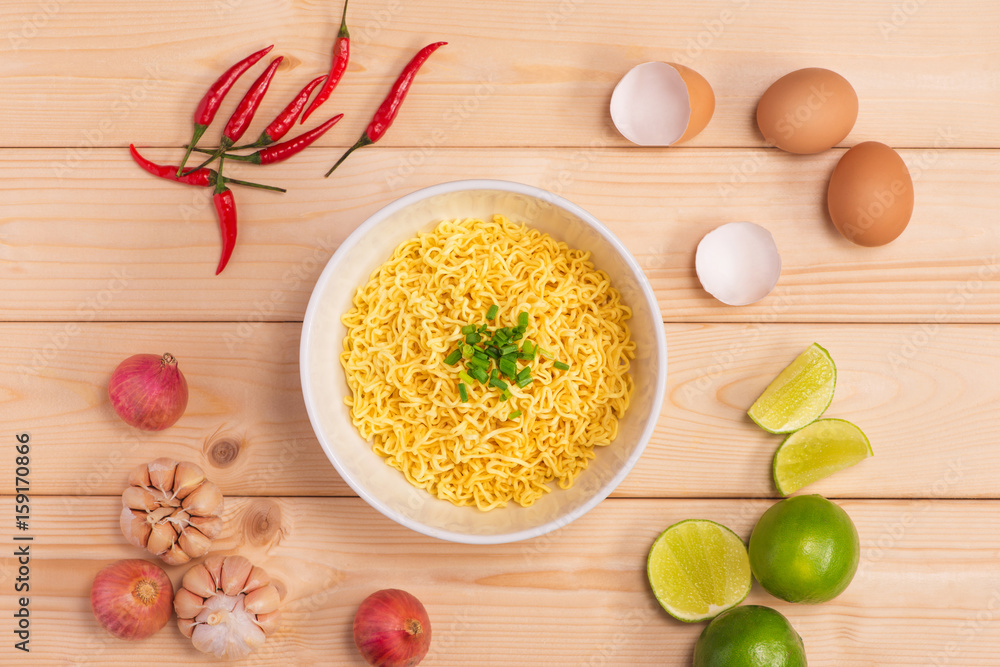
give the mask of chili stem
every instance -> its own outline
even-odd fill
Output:
[[[336,169],[351,153],[357,149],[371,144],[372,141],[365,132],[360,139],[341,156],[341,157],[325,175],[325,177],[329,177]]]
[[[182,160],[177,170],[177,176],[181,178],[183,169],[191,153],[195,146],[207,129],[209,125],[196,124],[192,139]]]
[[[223,179],[225,183],[230,183],[243,186],[284,193],[288,191],[283,188],[236,179],[233,179],[225,176]]]

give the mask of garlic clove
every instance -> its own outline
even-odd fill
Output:
[[[211,539],[192,526],[188,526],[181,533],[178,538],[177,543],[190,558],[197,558],[207,554],[211,546]]]
[[[164,553],[160,554],[160,558],[166,563],[172,565],[181,565],[190,561],[193,558],[181,548],[179,544],[175,543]]]
[[[174,497],[179,499],[183,499],[205,481],[205,475],[202,469],[198,466],[190,462],[182,461],[177,464],[173,483]]]
[[[242,592],[247,593],[266,586],[272,582],[268,574],[261,568],[254,566],[251,571],[246,582],[243,587]]]
[[[187,590],[194,594],[203,598],[207,598],[213,596],[217,591],[217,586],[206,563],[216,557],[209,557],[203,564],[195,566],[187,571],[182,580],[182,588]]]
[[[194,628],[197,624],[193,618],[187,618],[177,617],[177,624],[180,632],[186,637],[191,639]]]
[[[244,608],[251,613],[270,613],[276,611],[280,603],[278,592],[274,586],[268,585],[248,593],[244,599]]]
[[[264,643],[266,636],[261,628],[251,621],[245,613],[241,611],[238,615],[234,612],[231,619],[227,619],[227,622],[213,625],[202,623],[195,626],[191,637],[193,645],[200,651],[222,658],[236,659],[245,657]]]
[[[226,558],[220,555],[210,555],[203,563],[212,580],[214,586],[213,590],[221,590],[222,568],[225,559]]]
[[[173,545],[176,540],[177,535],[172,526],[168,523],[158,523],[152,526],[150,535],[147,542],[146,547],[149,552],[155,555],[160,555],[164,553]]]
[[[182,586],[174,596],[174,609],[179,619],[194,619],[201,611],[204,607],[204,599]]]
[[[280,622],[280,611],[275,611],[263,614],[257,613],[255,622],[262,629],[266,636],[269,636],[277,630]]]
[[[249,560],[241,556],[228,556],[223,563],[222,572],[222,579],[220,589],[227,595],[236,595],[241,592],[246,582],[253,567]]]
[[[137,547],[145,548],[152,528],[145,518],[145,514],[140,512],[135,511],[126,506],[122,510],[120,517],[120,526],[123,534],[129,543]]]
[[[190,524],[196,528],[210,539],[215,539],[222,533],[223,523],[221,517],[217,516],[205,517],[193,516],[188,519]]]
[[[205,516],[216,515],[220,513],[222,508],[223,497],[221,492],[215,484],[209,481],[205,481],[196,489],[184,498],[182,505],[190,514]]]
[[[172,459],[166,458],[159,458],[147,464],[151,484],[155,487],[168,494],[172,493],[173,483],[177,462]]]
[[[130,486],[122,493],[122,501],[125,506],[131,509],[149,511],[154,509],[158,506],[156,496],[147,489],[139,486]]]
[[[128,481],[130,486],[150,487],[151,486],[147,464],[140,464],[133,469],[130,473]]]

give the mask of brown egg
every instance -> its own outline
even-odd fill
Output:
[[[858,98],[851,84],[839,74],[823,68],[806,68],[789,73],[776,81],[765,91],[758,104],[756,117],[759,128],[766,141],[788,152],[800,154],[811,154],[827,150],[840,142],[851,132],[858,115]]]
[[[861,246],[881,246],[897,238],[907,226],[913,210],[914,198],[912,179],[906,165],[896,151],[882,143],[870,141],[854,146],[844,154],[833,171],[828,188],[828,208],[833,223],[845,238]]]

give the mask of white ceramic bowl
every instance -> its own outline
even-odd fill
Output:
[[[572,522],[606,498],[628,474],[642,453],[659,416],[665,390],[666,370],[666,345],[660,312],[654,294],[640,267],[619,240],[592,215],[568,201],[539,188],[512,182],[489,180],[468,180],[440,184],[411,193],[379,210],[350,235],[333,255],[314,288],[304,319],[300,353],[301,383],[310,421],[325,452],[341,476],[359,496],[384,515],[420,533],[450,541],[478,544],[511,542],[538,536]],[[512,504],[485,513],[473,507],[457,507],[409,484],[398,471],[386,465],[354,428],[344,398],[350,391],[338,358],[346,332],[340,318],[350,307],[356,290],[399,244],[435,226],[440,220],[473,217],[484,219],[499,213],[568,243],[570,247],[590,250],[596,267],[605,271],[634,313],[628,325],[636,342],[636,357],[630,371],[636,388],[613,444],[596,449],[596,457],[568,491],[556,487],[528,509]]]

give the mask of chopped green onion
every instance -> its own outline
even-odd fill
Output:
[[[512,338],[512,339],[516,341],[521,340],[523,336],[523,332],[515,332]]]
[[[493,378],[495,379],[490,380],[489,384],[502,390],[507,390],[508,384],[498,378]]]
[[[466,384],[473,384],[473,378],[468,375],[465,371],[459,371],[458,375],[459,375],[460,380]]]
[[[529,376],[525,377],[525,378],[516,380],[516,383],[519,388],[524,388],[533,382],[533,378]]]
[[[527,328],[529,321],[529,315],[526,311],[521,311],[518,316],[518,325],[523,328]]]
[[[526,339],[523,343],[521,349],[522,353],[534,356],[536,349],[535,344],[531,341]]]
[[[500,397],[501,400],[504,401],[508,400],[511,396],[510,390],[504,389],[501,394]]]
[[[487,383],[489,378],[485,370],[481,368],[473,366],[473,367],[468,368],[468,374],[470,375],[481,383]]]
[[[500,371],[510,377],[515,377],[517,374],[517,370],[516,363],[506,358],[502,358],[498,363]]]
[[[477,348],[474,352],[474,358],[478,358],[484,360],[489,360],[489,357],[486,352]]]
[[[499,350],[500,349],[492,345],[486,348],[485,353],[493,359],[497,359],[501,357]]]
[[[490,365],[490,361],[487,359],[483,359],[476,357],[472,357],[468,362],[469,365],[485,369],[488,369]]]
[[[461,327],[461,334],[466,335],[477,331],[477,327],[472,324]]]
[[[458,385],[459,394],[462,402],[468,402],[468,395],[465,383],[460,382]]]
[[[505,330],[501,329],[494,332],[492,339],[493,343],[499,346],[506,344],[510,340],[510,336]]]
[[[488,309],[486,316],[489,321],[495,319],[499,311],[499,307],[495,304]]]
[[[523,379],[525,377],[530,377],[530,373],[531,369],[530,366],[524,366],[517,374],[516,379],[519,380]]]
[[[468,333],[465,338],[465,342],[468,344],[473,344],[481,342],[481,337],[479,333],[472,332],[474,333]]]
[[[557,369],[562,370],[564,371],[569,370],[570,366],[567,364],[563,362],[559,361],[554,361],[553,366]]]
[[[515,344],[506,344],[500,348],[500,352],[503,357],[509,354],[516,353],[518,350],[518,346]]]
[[[489,377],[490,380],[496,379],[499,375],[499,370],[495,367],[491,369]]]
[[[488,323],[483,323],[479,328],[478,332],[481,334],[484,334],[488,332],[489,327]]]
[[[534,361],[534,354],[527,354],[522,352],[517,354],[517,359],[524,361]]]
[[[448,365],[455,365],[462,357],[462,353],[460,349],[455,349],[445,357],[444,362]]]
[[[475,349],[471,345],[465,344],[460,345],[462,356],[467,359],[473,357]]]
[[[545,350],[541,347],[537,347],[538,354],[539,354],[544,357],[550,359],[554,359],[554,354]]]
[[[511,412],[509,416],[508,415],[508,420],[514,420],[522,416],[522,411],[520,410],[516,410],[512,412]]]

